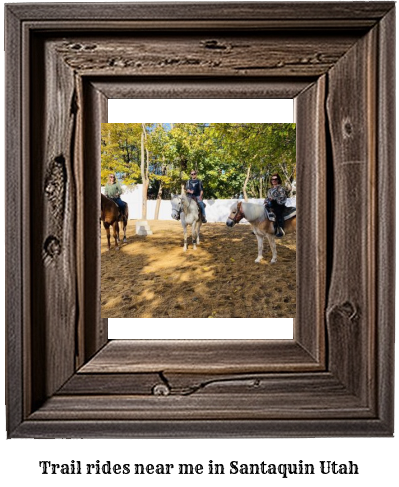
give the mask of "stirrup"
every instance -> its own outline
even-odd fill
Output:
[[[278,238],[282,238],[285,234],[284,230],[280,227],[278,227],[276,232],[275,235]]]

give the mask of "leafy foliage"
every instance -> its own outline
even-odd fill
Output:
[[[108,123],[103,123],[101,129],[101,183],[106,184],[110,172],[116,173],[119,180],[123,180],[124,184],[130,185],[139,182],[141,177],[140,172],[140,141],[142,128],[140,124]]]
[[[149,184],[148,196],[155,198],[161,185],[166,198],[173,192],[179,192],[187,180],[192,169],[197,170],[204,184],[204,197],[209,198],[227,198],[236,197],[241,194],[248,169],[251,168],[247,191],[249,196],[256,197],[264,196],[272,173],[278,172],[288,187],[295,178],[296,156],[296,135],[295,124],[290,123],[280,124],[220,124],[178,123],[180,124],[145,124],[146,134],[146,149],[149,155]],[[102,124],[102,151],[101,181],[104,185],[110,171],[115,172],[124,184],[135,184],[141,182],[140,166],[142,124]]]

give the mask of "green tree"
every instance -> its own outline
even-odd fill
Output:
[[[107,183],[109,172],[117,173],[124,183],[128,185],[137,183],[141,181],[140,166],[140,148],[141,124],[107,123],[103,123],[101,129],[101,184]]]
[[[232,164],[236,163],[247,176],[243,186],[244,196],[247,192],[250,197],[264,197],[263,188],[268,185],[270,175],[274,172],[279,172],[287,184],[291,182],[295,176],[296,158],[296,143],[295,124],[211,124],[215,136],[219,141],[225,158]]]
[[[263,197],[269,184],[270,175],[276,172],[280,173],[285,184],[289,185],[295,177],[296,157],[296,141],[295,124],[234,124],[230,123],[202,124],[197,123],[161,124],[102,124],[102,183],[106,181],[110,170],[122,176],[125,184],[142,182],[148,184],[148,196],[154,198],[169,197],[170,193],[183,191],[192,169],[197,170],[204,184],[205,198],[231,198],[244,192],[245,196],[256,197]],[[144,155],[144,172],[140,171]],[[142,136],[144,147],[142,151]]]

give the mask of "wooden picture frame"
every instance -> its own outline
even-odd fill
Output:
[[[8,434],[10,438],[105,437],[350,436],[392,436],[393,427],[394,273],[394,168],[395,164],[394,63],[395,11],[393,2],[279,3],[241,3],[196,4],[10,4],[6,6],[6,152],[7,170],[6,199],[15,216],[15,225],[6,227],[7,411]],[[100,123],[107,120],[107,98],[165,98],[294,98],[296,103],[298,188],[297,312],[293,341],[238,341],[107,341],[107,321],[100,318],[99,186]]]

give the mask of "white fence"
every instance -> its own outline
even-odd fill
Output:
[[[239,201],[236,199],[217,199],[215,200],[204,200],[206,207],[206,214],[208,222],[225,222],[230,213],[230,208],[234,202]],[[142,194],[143,190],[141,184],[133,186],[122,186],[123,192],[121,199],[129,204],[129,218],[132,219],[138,220],[142,218]],[[162,200],[161,202],[159,214],[159,220],[172,220],[171,213],[171,204],[170,200]],[[153,220],[155,215],[156,201],[154,200],[147,200],[147,220]],[[262,199],[249,199],[250,202],[262,204],[264,200]],[[286,206],[296,206],[295,198],[291,198],[290,203]],[[100,188],[103,193],[105,188]]]

